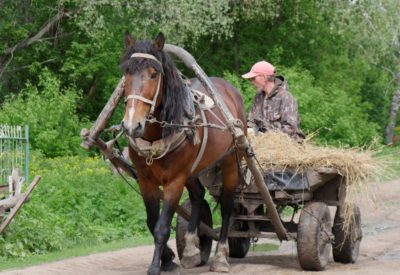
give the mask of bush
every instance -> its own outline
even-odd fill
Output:
[[[79,120],[76,114],[76,102],[80,97],[78,92],[72,88],[66,89],[61,89],[59,80],[52,73],[45,69],[40,76],[38,85],[34,86],[29,83],[26,86],[17,96],[8,96],[0,109],[0,120],[2,124],[23,125],[28,125],[30,134],[30,143],[33,148],[41,151],[47,156],[53,157],[77,153],[80,149],[79,144],[81,140],[79,134],[82,124]]]
[[[112,174],[107,164],[99,158],[79,157],[62,157],[51,159],[46,159],[34,152],[31,164],[31,174],[41,175],[42,179],[33,193],[30,201],[24,205],[19,213],[7,230],[6,234],[0,237],[0,257],[21,257],[32,254],[42,254],[52,251],[60,250],[78,245],[91,245],[138,236],[147,236],[146,214],[141,197],[137,194],[118,176]]]
[[[379,130],[379,126],[375,123],[368,120],[368,109],[370,106],[363,104],[357,94],[357,90],[353,94],[349,94],[339,88],[332,86],[330,90],[315,85],[314,80],[310,73],[303,69],[293,68],[284,69],[284,74],[289,84],[289,89],[296,98],[298,102],[301,121],[301,128],[307,133],[317,132],[317,141],[334,145],[345,145],[356,146],[368,144],[377,139],[380,139]]]

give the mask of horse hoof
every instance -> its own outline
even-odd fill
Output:
[[[214,272],[229,273],[229,264],[226,259],[227,258],[223,259],[219,258],[220,259],[215,258],[214,259],[211,264],[210,269],[210,271]]]
[[[182,267],[183,267],[186,269],[192,268],[197,266],[200,265],[201,261],[201,258],[200,251],[197,249],[198,250],[196,254],[189,256],[183,256],[180,262],[181,262]]]
[[[168,272],[168,274],[180,274],[179,269],[179,265],[172,261],[166,264],[162,264],[161,267],[161,271],[166,272]]]
[[[147,275],[160,275],[160,268],[150,268],[147,273]]]
[[[161,274],[170,275],[180,275],[180,269],[179,265],[178,265],[173,262],[170,262],[172,263],[168,265],[167,269],[164,269],[162,266],[161,270],[162,270]]]

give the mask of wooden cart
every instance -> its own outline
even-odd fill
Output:
[[[334,261],[344,263],[354,263],[357,259],[362,236],[360,210],[356,205],[351,206],[352,216],[347,232],[344,228],[344,201],[346,193],[345,181],[334,168],[322,168],[315,170],[310,170],[300,174],[296,174],[288,172],[278,172],[266,174],[264,180],[278,210],[281,215],[283,209],[292,209],[293,216],[287,221],[288,217],[281,217],[284,225],[292,240],[297,241],[297,251],[299,263],[304,270],[323,270],[326,266],[332,249]],[[235,198],[235,208],[229,231],[229,243],[230,257],[241,258],[246,257],[252,239],[265,238],[277,238],[266,206],[251,176],[244,179],[236,191]],[[217,200],[221,191],[222,184],[220,174],[215,170],[209,172],[201,177],[202,184],[207,187],[211,195]],[[182,257],[187,221],[182,217],[177,217],[177,241],[178,255]],[[206,263],[211,250],[212,238],[206,234],[200,232],[200,249],[202,253],[202,260]],[[210,208],[206,202],[204,202],[202,214],[202,221],[212,228],[212,218]],[[336,207],[335,216],[332,222],[328,206]],[[190,201],[186,201],[182,207],[190,211]],[[300,210],[300,218],[296,214]]]

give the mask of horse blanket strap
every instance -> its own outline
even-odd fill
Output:
[[[133,138],[129,137],[130,144],[136,152],[140,155],[146,158],[146,164],[151,165],[155,159],[159,159],[163,157],[168,153],[173,151],[179,147],[186,139],[186,135],[184,131],[181,131],[174,134],[168,136],[162,139],[151,142],[145,140],[141,138]]]

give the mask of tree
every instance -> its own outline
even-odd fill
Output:
[[[400,104],[400,12],[398,0],[371,0],[333,1],[325,2],[325,8],[330,9],[334,8],[336,12],[335,20],[333,20],[334,26],[343,32],[345,31],[351,33],[352,39],[349,44],[356,50],[360,52],[368,61],[390,75],[393,91],[390,93],[392,96],[388,122],[386,128],[385,142],[389,145],[392,141]]]
[[[207,1],[201,1],[189,0],[185,1],[129,0],[122,1],[114,0],[91,1],[87,0],[62,0],[54,1],[46,0],[34,1],[26,0],[16,1],[6,0],[1,2],[0,21],[0,102],[6,94],[17,93],[23,88],[27,78],[33,83],[37,83],[40,71],[44,65],[57,74],[64,74],[60,79],[63,84],[73,83],[78,85],[83,91],[84,95],[101,95],[87,99],[96,99],[96,103],[100,105],[105,100],[97,100],[105,97],[106,92],[111,90],[109,86],[114,79],[111,75],[100,72],[101,68],[108,67],[105,71],[110,72],[110,64],[105,62],[113,58],[114,64],[112,73],[116,76],[117,64],[122,47],[122,34],[128,29],[139,38],[150,38],[160,30],[164,32],[169,42],[180,45],[189,44],[195,44],[200,37],[207,35],[214,37],[232,36],[232,27],[234,20],[228,12],[230,8],[229,0]],[[90,61],[99,54],[105,56],[106,60],[95,62]],[[91,45],[99,51],[90,50]]]

